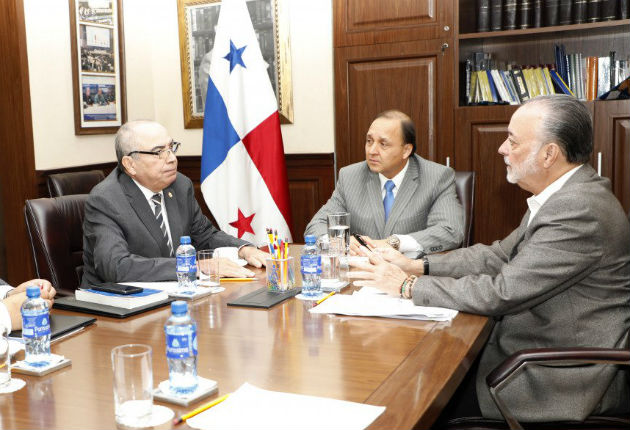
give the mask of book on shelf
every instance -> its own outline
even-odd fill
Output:
[[[531,28],[532,24],[533,0],[521,0],[519,3],[519,28],[524,29]]]
[[[559,0],[545,0],[545,9],[544,13],[545,17],[545,26],[557,26],[559,21],[558,19],[559,7]]]
[[[512,30],[516,29],[516,22],[517,4],[517,0],[505,0],[504,9],[504,30]]]
[[[597,93],[596,98],[597,98],[611,90],[610,69],[610,59],[609,55],[604,57],[598,57],[597,78]]]
[[[532,27],[536,28],[541,27],[542,27],[542,16],[543,4],[543,0],[533,0],[534,2]]]
[[[608,92],[598,97],[602,100],[625,100],[630,99],[630,76],[627,76],[625,80],[623,80],[616,85]]]
[[[502,30],[502,23],[503,9],[502,0],[490,0],[490,27],[491,31],[498,31]]]
[[[601,21],[608,21],[617,19],[618,0],[602,0],[601,7]]]
[[[111,293],[89,289],[79,289],[75,291],[75,300],[82,301],[117,307],[127,309],[133,309],[168,299],[168,295],[166,292],[153,289],[145,289],[139,293],[124,295]]]
[[[477,0],[478,9],[477,20],[477,32],[486,32],[490,30],[490,0]]]
[[[586,58],[586,100],[590,101],[594,100],[597,94],[597,78],[598,72],[597,73],[598,62],[598,58],[596,57],[590,56]]]
[[[600,20],[601,14],[600,16],[601,10],[601,0],[587,0],[587,22],[594,23],[592,22],[597,22]]]
[[[559,9],[559,20],[558,18],[559,25],[568,25],[572,23],[572,10],[573,0],[560,0]]]
[[[553,70],[553,69],[549,71],[552,79],[557,89],[558,87],[559,92],[568,95],[574,95],[566,83],[557,71],[558,70]]]
[[[628,19],[630,15],[630,0],[619,0],[619,18],[622,19]]]
[[[573,4],[573,24],[580,24],[586,22],[587,8],[587,0],[575,0]]]

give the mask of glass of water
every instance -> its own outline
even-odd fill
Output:
[[[8,339],[5,337],[3,333],[0,333],[0,388],[6,387],[10,384],[11,380],[10,359],[10,347]]]
[[[350,214],[346,212],[341,212],[339,213],[333,213],[328,215],[328,232],[330,244],[330,251],[341,250],[340,254],[346,255],[349,253],[350,241]]]
[[[150,425],[153,402],[152,348],[147,345],[135,344],[128,344],[112,348],[111,356],[114,378],[113,378],[116,421],[123,426],[136,427],[146,427]]]

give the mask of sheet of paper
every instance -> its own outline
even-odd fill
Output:
[[[364,429],[374,421],[386,408],[375,406],[326,398],[263,390],[245,382],[241,387],[220,404],[186,421],[189,426],[199,429],[292,429]]]
[[[391,318],[443,321],[451,321],[458,313],[456,310],[434,307],[415,306],[411,300],[398,298],[374,293],[369,289],[368,292],[346,295],[341,294],[332,296],[320,304],[309,310],[309,312],[316,313],[327,313],[358,316],[371,316]]]

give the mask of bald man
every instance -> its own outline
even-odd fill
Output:
[[[181,236],[190,236],[195,249],[213,249],[219,247],[237,247],[239,257],[245,259],[252,266],[261,267],[268,255],[247,242],[227,234],[215,228],[203,214],[194,196],[192,181],[177,171],[177,153],[180,143],[174,141],[163,126],[154,121],[132,121],[122,126],[117,133],[114,144],[119,165],[109,176],[92,190],[85,207],[84,234],[84,266],[82,287],[106,282],[157,281],[176,280],[176,267],[175,252]],[[241,277],[253,276],[252,271],[225,260],[221,265],[221,275]]]

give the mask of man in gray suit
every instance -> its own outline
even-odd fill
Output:
[[[247,242],[236,238],[216,229],[202,213],[195,198],[191,180],[177,171],[177,159],[175,154],[180,144],[172,139],[164,127],[154,121],[134,121],[121,126],[114,141],[119,165],[108,177],[93,189],[86,203],[84,224],[83,287],[104,282],[176,280],[175,251],[181,236],[190,236],[193,245],[198,249],[225,247],[239,247],[238,255],[253,266],[262,267],[267,255]],[[253,272],[228,261],[223,261],[220,269],[223,275],[242,277],[253,276]]]
[[[569,96],[556,95],[535,98],[518,109],[510,121],[507,140],[498,148],[507,166],[507,180],[534,194],[527,201],[529,207],[519,227],[506,238],[489,246],[480,245],[418,260],[410,260],[388,249],[381,255],[369,254],[372,265],[356,265],[359,271],[349,274],[361,285],[375,286],[393,295],[411,298],[416,305],[445,307],[495,317],[496,323],[480,359],[476,380],[478,406],[485,417],[501,418],[485,383],[486,374],[516,351],[528,348],[593,346],[608,348],[628,348],[630,323],[630,226],[621,206],[610,190],[610,180],[599,176],[588,163],[592,149],[592,126],[588,111],[582,103]],[[630,400],[626,375],[613,366],[578,366],[567,368],[538,366],[521,373],[502,391],[501,396],[516,418],[523,421],[560,420],[581,420],[590,414],[626,413],[630,411]]]
[[[461,245],[464,232],[464,216],[463,209],[456,196],[454,174],[452,169],[424,159],[415,154],[416,148],[415,126],[409,117],[400,111],[390,110],[379,114],[368,130],[365,143],[366,160],[340,169],[336,190],[329,200],[315,215],[306,228],[305,234],[320,236],[327,233],[327,216],[332,213],[345,212],[350,213],[350,231],[369,238],[377,246],[390,246],[412,257],[451,249]]]

